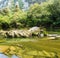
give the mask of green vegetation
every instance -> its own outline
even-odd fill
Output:
[[[40,26],[38,27],[42,26],[48,29],[49,27],[49,31],[50,30],[54,29],[59,28],[60,24],[60,1],[58,0],[57,1],[53,0],[54,1],[51,0],[44,2],[40,4],[36,3],[30,6],[31,7],[27,10],[29,11],[22,11],[22,8],[21,10],[17,4],[15,8],[13,8],[13,10],[8,9],[10,8],[6,8],[2,10],[0,10],[0,29],[7,29],[5,30],[12,28],[18,28],[19,29],[25,27],[27,27]]]

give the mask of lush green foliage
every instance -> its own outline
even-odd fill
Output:
[[[34,24],[38,26],[43,25],[45,25],[47,21],[48,23],[50,21],[48,17],[50,14],[49,10],[48,12],[47,10],[47,6],[48,4],[46,2],[40,5],[41,4],[35,4],[31,6],[28,12],[28,17]],[[33,24],[33,26],[34,26],[34,25]]]
[[[31,5],[29,9],[27,10],[29,11],[22,11],[16,4],[16,7],[12,10],[11,10],[8,8],[6,8],[2,10],[0,10],[0,28],[4,29],[17,28],[26,27],[39,26],[43,26],[47,28],[47,27],[51,27],[49,28],[52,29],[52,27],[59,27],[60,25],[60,1],[58,0],[57,1],[55,0],[51,1],[53,0],[49,0],[49,1],[41,3],[41,4],[36,3],[33,5]]]
[[[8,9],[8,8],[2,10],[4,11],[0,11],[0,28],[4,29],[5,30],[11,28],[17,28],[24,27],[25,23],[24,23],[27,17],[27,14],[23,11],[18,8],[18,7],[17,5],[13,11],[9,10]]]
[[[56,25],[60,24],[60,1],[58,0],[54,0],[53,3],[48,5],[48,10],[51,14],[50,13],[49,19],[52,21],[53,25]]]
[[[52,0],[50,0],[41,4],[35,4],[30,7],[29,11],[28,11],[28,18],[29,18],[29,20],[33,22],[32,24],[34,23],[33,27],[35,25],[40,26],[40,25],[45,27],[50,27],[52,29],[52,27],[59,27],[60,26],[60,17],[59,14],[60,14],[60,1],[59,0],[56,1],[56,0],[54,0],[52,1]],[[34,22],[35,22],[35,23]]]

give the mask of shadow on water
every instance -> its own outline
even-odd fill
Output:
[[[0,54],[0,58],[10,58],[4,54]],[[20,58],[18,56],[14,55],[12,55],[11,58]]]

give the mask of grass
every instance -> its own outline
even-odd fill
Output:
[[[60,34],[60,31],[48,31],[48,34]]]
[[[18,39],[20,38],[16,39],[13,39],[7,40],[3,43],[0,43],[0,45],[4,46],[3,45],[7,46],[5,45],[12,46],[22,45],[24,49],[32,50],[33,52],[33,50],[40,51],[44,50],[48,52],[56,52],[59,58],[60,58],[60,40],[45,40],[39,39],[35,39],[31,38],[33,39],[27,39],[29,38],[25,39],[24,38],[22,39]]]

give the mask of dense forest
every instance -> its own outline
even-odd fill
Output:
[[[18,4],[16,5],[15,6],[15,7],[11,9],[7,7],[3,8],[5,9],[0,10],[0,29],[5,29],[6,30],[12,28],[16,28],[20,29],[21,28],[27,27],[40,26],[38,27],[42,26],[46,28],[49,28],[50,30],[55,28],[59,28],[60,24],[60,1],[58,0],[48,0],[48,1],[41,3],[33,3],[33,5],[30,5],[29,9],[27,11],[23,11],[19,6]],[[27,0],[28,2],[33,1],[34,1],[37,2],[35,1],[39,2],[40,0],[37,1],[38,0]],[[44,1],[45,0],[43,0],[43,1]],[[21,2],[21,1],[20,0],[20,2]]]

